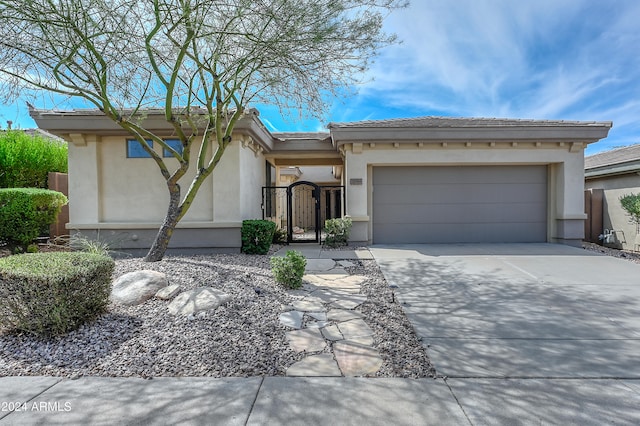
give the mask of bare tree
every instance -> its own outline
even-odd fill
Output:
[[[162,259],[176,225],[188,210],[199,188],[220,161],[228,145],[235,125],[254,102],[275,104],[282,109],[299,109],[321,116],[328,99],[342,95],[357,84],[379,48],[395,41],[382,31],[383,18],[392,10],[406,5],[404,0],[18,0],[0,1],[0,70],[4,75],[0,88],[0,93],[6,101],[45,92],[82,99],[95,106],[135,138],[154,160],[166,182],[170,200],[165,219],[145,260],[157,261]],[[143,124],[144,110],[160,107],[182,145],[181,152],[166,144],[161,137]],[[145,140],[151,140],[170,152],[177,162],[168,162],[146,145]],[[184,194],[180,181],[194,164],[197,171]]]

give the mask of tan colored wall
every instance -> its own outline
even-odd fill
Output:
[[[390,144],[376,144],[373,148],[365,143],[359,153],[347,148],[345,152],[346,158],[345,174],[347,197],[347,214],[351,216],[354,222],[351,238],[354,241],[371,241],[372,229],[371,213],[372,209],[371,200],[368,195],[372,190],[372,167],[387,165],[437,166],[474,165],[485,165],[532,164],[549,165],[548,242],[561,242],[577,245],[582,238],[584,233],[584,201],[583,197],[584,161],[583,151],[570,152],[569,145],[549,144],[537,146],[533,143],[518,143],[515,147],[510,144],[491,145],[487,143],[474,143],[469,146],[463,143],[425,144],[421,147],[416,147],[417,144],[400,144],[397,148]],[[352,179],[363,180],[361,185],[352,185]]]
[[[261,219],[262,215],[261,205],[262,201],[262,188],[266,183],[266,162],[263,156],[255,153],[249,149],[241,149],[239,161],[239,181],[242,189],[240,201],[241,219]]]
[[[67,228],[88,234],[101,232],[105,236],[118,243],[118,248],[148,248],[166,212],[168,201],[166,184],[155,162],[149,158],[126,158],[126,137],[106,137],[84,136],[85,143],[69,144],[69,166],[70,218]],[[243,219],[260,217],[261,188],[265,179],[265,161],[262,155],[242,146],[238,140],[229,145],[222,159],[212,174],[202,185],[189,211],[179,224],[170,247],[224,247],[239,248],[241,243],[239,230]],[[195,173],[195,164],[181,181],[183,196],[188,188]],[[177,160],[165,158],[169,167],[177,167]],[[197,146],[192,151],[194,158],[198,151]],[[154,148],[161,153],[161,147],[155,144]]]
[[[603,229],[615,230],[615,241],[605,245],[621,249],[630,250],[640,250],[640,237],[637,236],[637,225],[630,222],[629,217],[622,208],[620,202],[620,197],[631,193],[636,194],[640,193],[640,177],[636,174],[631,174],[627,175],[614,176],[595,179],[590,179],[585,182],[585,189],[602,189],[604,194],[603,197]]]
[[[119,137],[106,137],[98,144],[100,161],[99,182],[101,192],[99,222],[112,223],[116,222],[129,223],[160,223],[166,214],[169,198],[165,182],[156,163],[151,158],[126,158],[126,139]],[[183,221],[188,222],[200,222],[213,221],[212,194],[212,183],[210,179],[201,186],[197,197]],[[189,173],[181,180],[185,182],[182,186],[183,195],[188,188],[188,184],[195,174],[195,167],[192,167]],[[178,161],[172,158],[164,158],[171,173],[178,167]],[[156,143],[153,148],[162,155],[161,147]]]

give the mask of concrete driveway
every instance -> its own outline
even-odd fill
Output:
[[[506,244],[502,245],[430,245],[374,246],[370,249],[389,283],[398,286],[395,292],[416,332],[421,337],[438,374],[444,377],[472,422],[484,423],[488,418],[499,422],[532,417],[543,423],[582,418],[589,423],[627,420],[633,423],[640,420],[640,334],[640,265],[576,248],[551,244]],[[508,408],[503,419],[494,411],[495,407]]]

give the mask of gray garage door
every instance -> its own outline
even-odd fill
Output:
[[[410,243],[545,242],[547,231],[547,166],[508,166],[404,167],[373,167],[373,243]]]

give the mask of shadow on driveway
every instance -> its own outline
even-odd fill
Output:
[[[532,378],[640,378],[640,290],[635,283],[640,275],[640,265],[570,247],[548,244],[515,245],[447,245],[376,247],[371,249],[389,284],[397,285],[396,293],[417,333],[422,338],[438,374],[449,377]]]

